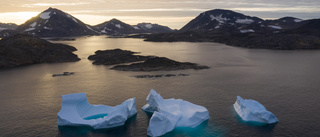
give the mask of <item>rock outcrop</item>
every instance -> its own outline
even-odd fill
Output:
[[[0,69],[10,68],[25,65],[41,63],[49,63],[68,62],[72,62],[81,60],[76,55],[71,52],[78,50],[74,47],[62,44],[55,44],[39,38],[37,37],[24,34],[19,34],[9,37],[3,38],[0,42]]]
[[[112,69],[124,71],[168,71],[177,70],[192,69],[196,70],[203,69],[207,69],[210,67],[206,66],[202,66],[194,63],[186,62],[179,62],[163,57],[153,57],[155,58],[150,58],[145,61],[141,63],[135,63],[128,65],[118,65],[111,68]]]
[[[95,55],[91,55],[87,58],[90,60],[94,60],[93,64],[96,65],[113,65],[125,63],[135,62],[139,61],[143,61],[151,57],[152,56],[147,56],[133,55],[139,52],[134,52],[126,50],[116,49],[112,49],[114,50],[105,50],[103,51],[99,50],[95,52]]]

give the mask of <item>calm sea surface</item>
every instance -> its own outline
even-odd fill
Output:
[[[146,102],[146,97],[151,89],[154,89],[165,98],[180,98],[205,107],[209,110],[210,116],[209,120],[195,128],[178,128],[164,136],[189,137],[199,136],[278,136],[320,136],[320,51],[281,51],[239,48],[216,43],[188,43],[184,42],[168,43],[161,43],[145,42],[140,39],[113,39],[100,36],[76,38],[76,41],[58,41],[74,46],[79,50],[74,53],[81,58],[80,62],[32,65],[0,71],[0,136],[104,136],[147,136],[147,131],[149,116],[140,109]],[[138,114],[129,120],[126,125],[118,128],[102,130],[93,130],[89,128],[77,127],[57,127],[57,115],[61,106],[61,95],[81,92],[87,93],[88,101],[92,104],[117,105],[129,98],[136,97],[136,102]],[[143,55],[156,55],[184,62],[192,62],[212,67],[211,69],[203,70],[194,70],[147,72],[128,72],[109,70],[110,66],[95,66],[86,58],[97,50],[113,49],[118,48],[139,52]],[[264,105],[267,109],[275,114],[279,121],[276,125],[262,126],[255,126],[242,122],[236,114],[232,106],[238,95],[246,99],[254,99]],[[191,76],[153,79],[140,79],[131,76],[135,75],[176,74],[181,73],[187,74]],[[75,72],[74,75],[62,77],[52,77],[52,74],[62,73],[66,71]]]

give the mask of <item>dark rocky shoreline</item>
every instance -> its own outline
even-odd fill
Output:
[[[251,48],[260,49],[286,50],[301,50],[320,49],[320,34],[300,33],[297,32],[293,33],[289,32],[271,33],[211,33],[205,32],[201,33],[197,32],[182,32],[180,33],[173,33],[153,34],[145,35],[147,34],[139,35],[141,34],[128,36],[126,37],[131,38],[142,38],[146,41],[155,42],[215,42],[225,44],[231,46]]]

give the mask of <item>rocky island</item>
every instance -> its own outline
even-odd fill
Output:
[[[117,65],[113,67],[110,69],[125,71],[167,71],[176,70],[193,69],[197,70],[202,69],[207,69],[211,67],[206,66],[202,66],[194,63],[184,62],[180,62],[169,59],[164,57],[149,56],[133,55],[138,53],[140,52],[134,52],[126,50],[116,49],[112,49],[114,50],[105,50],[103,51],[99,50],[95,52],[95,55],[91,55],[87,58],[90,60],[94,60],[93,64],[96,65]],[[133,63],[128,65],[123,65],[123,63]]]
[[[192,69],[196,70],[203,69],[207,69],[210,67],[206,66],[202,66],[194,63],[186,62],[180,62],[176,61],[163,57],[153,57],[155,58],[150,58],[143,62],[139,63],[135,63],[128,65],[118,65],[111,68],[111,69],[125,71],[168,71],[177,70]]]
[[[90,55],[88,58],[89,60],[93,60],[94,61],[93,64],[96,65],[112,65],[126,63],[141,61],[143,61],[149,58],[151,58],[151,56],[147,56],[135,55],[133,55],[139,53],[126,50],[116,49],[112,49],[114,50],[106,50],[102,51],[100,50],[96,51],[94,55]]]
[[[12,68],[15,67],[25,65],[41,63],[51,63],[70,62],[74,62],[80,60],[77,55],[73,54],[72,52],[77,50],[76,48],[68,45],[51,43],[43,39],[37,37],[24,34],[18,34],[13,36],[7,37],[0,40],[0,69]]]

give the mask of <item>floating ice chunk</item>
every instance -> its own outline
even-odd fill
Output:
[[[50,15],[51,11],[47,11],[49,12],[44,12],[40,14],[40,18],[45,19],[49,19],[50,17]]]
[[[57,118],[58,116],[58,126],[90,126],[95,129],[110,128],[119,126],[124,125],[125,121],[130,117],[137,113],[136,109],[135,98],[132,98],[127,100],[121,104],[114,107],[103,105],[92,105],[88,103],[87,98],[85,93],[78,93],[74,94],[62,95],[62,102],[61,109],[58,113]]]
[[[257,122],[261,123],[270,124],[278,122],[278,120],[274,115],[274,114],[269,111],[267,111],[265,107],[257,101],[249,99],[247,100],[242,99],[240,96],[237,96],[237,99],[233,106],[235,110],[242,119],[243,120],[249,122]]]
[[[147,104],[142,107],[144,111],[153,113],[153,114],[149,122],[149,126],[147,130],[147,134],[150,136],[160,136],[166,134],[166,133],[171,131],[176,127],[195,127],[197,126],[209,118],[209,114],[208,110],[204,107],[179,99],[163,99],[156,91],[152,89],[147,97]]]

